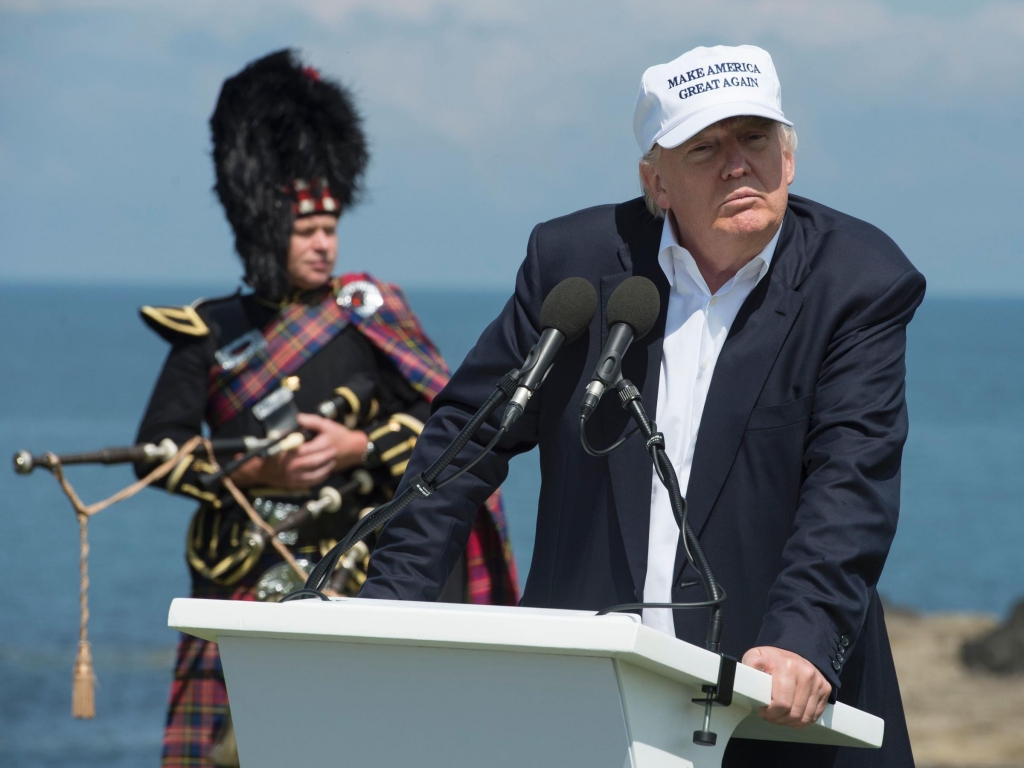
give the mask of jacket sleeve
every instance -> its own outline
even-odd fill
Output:
[[[207,375],[212,363],[212,342],[209,338],[177,341],[170,351],[158,378],[137,434],[136,443],[158,443],[167,437],[179,447],[188,440],[201,433],[207,403]],[[185,457],[161,480],[153,484],[170,492],[180,494],[219,506],[217,494],[204,489],[198,481],[201,473],[213,470],[205,461],[193,454]],[[152,465],[136,465],[135,472],[141,477],[153,469]]]
[[[804,453],[804,479],[790,537],[782,552],[782,568],[769,593],[767,607],[757,644],[787,649],[814,663],[838,691],[843,664],[853,649],[896,530],[899,507],[901,457],[908,430],[905,385],[906,327],[924,296],[925,282],[920,272],[908,271],[851,315],[837,328],[821,365]]]
[[[371,559],[369,575],[359,597],[435,601],[468,541],[477,510],[507,477],[510,458],[533,447],[537,440],[537,416],[543,389],[532,398],[512,433],[504,438],[494,451],[461,478],[428,497],[416,500],[383,528]],[[434,400],[432,413],[416,445],[398,492],[406,490],[408,479],[426,470],[451,442],[492,392],[502,375],[521,365],[539,336],[539,312],[544,297],[538,265],[537,228],[530,237],[527,256],[517,276],[516,289],[500,314],[486,329],[443,391]],[[470,461],[495,436],[502,411],[500,407],[443,474],[442,480]]]

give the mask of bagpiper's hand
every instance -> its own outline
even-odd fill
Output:
[[[262,486],[290,490],[302,490],[321,485],[337,468],[336,448],[329,435],[319,433],[295,449],[279,453],[267,458],[253,458],[233,473],[231,478],[241,487]]]
[[[299,414],[298,419],[300,425],[305,429],[317,433],[315,438],[296,449],[298,454],[318,452],[322,450],[330,452],[335,460],[335,469],[343,470],[360,464],[368,443],[368,438],[365,432],[349,429],[340,423],[312,414]]]
[[[743,656],[742,663],[772,675],[772,691],[770,704],[759,711],[760,717],[768,722],[795,728],[803,728],[816,721],[823,713],[831,692],[831,685],[815,666],[799,655],[776,647],[764,646],[750,649]]]

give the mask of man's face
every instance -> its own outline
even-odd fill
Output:
[[[788,187],[796,175],[793,154],[784,149],[777,123],[761,118],[742,117],[719,121],[678,147],[662,151],[655,168],[647,169],[648,188],[661,208],[673,211],[683,246],[710,251],[758,248],[748,256],[754,256],[768,241],[783,219],[788,201]]]
[[[296,219],[290,241],[287,265],[287,271],[292,287],[301,290],[312,290],[322,287],[330,278],[335,264],[337,248],[336,228],[338,219],[334,215],[321,214]]]

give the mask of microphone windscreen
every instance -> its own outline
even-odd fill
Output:
[[[655,326],[660,310],[660,296],[657,288],[651,280],[642,276],[631,276],[624,281],[612,292],[607,304],[607,324],[609,328],[617,323],[624,323],[634,330],[634,341],[642,338]]]
[[[564,335],[566,343],[571,343],[581,336],[588,327],[597,309],[597,296],[595,288],[589,281],[581,277],[571,277],[562,281],[553,288],[545,299],[541,309],[540,320],[542,328],[555,328]]]

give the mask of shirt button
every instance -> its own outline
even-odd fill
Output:
[[[709,306],[713,306],[715,305],[717,301],[717,297],[712,297],[709,302]]]
[[[706,371],[708,367],[708,363],[709,364],[707,360],[704,360],[701,364],[701,369],[702,371]]]

